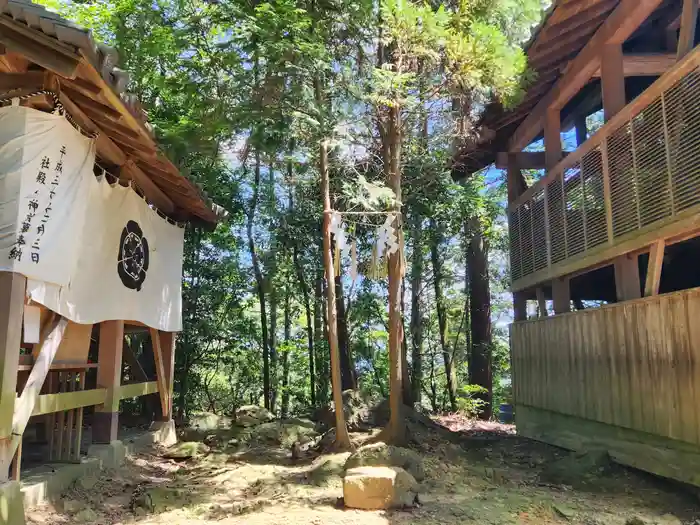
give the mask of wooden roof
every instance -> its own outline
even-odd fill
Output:
[[[493,163],[497,152],[508,150],[508,141],[519,126],[565,74],[571,73],[572,63],[591,40],[622,0],[558,0],[547,13],[543,21],[525,48],[530,68],[536,72],[536,79],[527,89],[523,99],[518,106],[506,112],[499,103],[491,104],[484,113],[480,122],[481,138],[462,147],[455,160],[454,173],[458,178],[475,172]],[[675,60],[675,55],[658,53],[631,56],[625,66],[627,76],[643,75],[669,65],[669,60]],[[599,75],[595,75],[586,87],[562,111],[563,129],[574,123],[566,121],[572,109],[580,109],[581,103],[587,103],[589,113],[600,104]],[[654,20],[662,13],[668,16],[666,11],[680,12],[680,1],[666,0],[653,16],[631,36],[630,40],[644,41],[650,35]],[[640,45],[640,53],[653,53],[654,46]],[[675,17],[668,19],[666,26],[672,27]],[[598,91],[597,96],[591,97],[593,91]]]
[[[59,94],[60,100],[69,114],[85,131],[98,134],[97,141],[98,160],[106,168],[118,171],[120,179],[132,181],[144,194],[149,202],[174,219],[198,222],[211,226],[226,213],[219,207],[212,204],[198,187],[181,174],[179,169],[160,151],[147,120],[147,116],[136,97],[125,92],[129,79],[128,73],[117,68],[119,54],[113,49],[94,41],[90,32],[28,0],[0,0],[0,94],[13,93],[30,93],[44,88]],[[42,98],[32,99],[31,105],[42,109]]]

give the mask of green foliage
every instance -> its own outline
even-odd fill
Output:
[[[406,0],[316,1],[272,0],[252,3],[235,0],[91,0],[73,1],[41,0],[44,4],[93,31],[96,38],[120,51],[120,66],[132,73],[128,90],[140,98],[166,154],[217,203],[229,210],[229,218],[210,233],[190,226],[186,231],[183,284],[183,332],[178,339],[176,371],[177,406],[180,417],[199,410],[230,414],[242,405],[263,400],[261,308],[246,231],[246,214],[251,214],[253,243],[260,261],[264,302],[267,307],[272,381],[279,404],[287,398],[291,415],[309,411],[312,388],[319,406],[329,401],[329,350],[323,334],[324,297],[314,293],[322,268],[320,233],[322,211],[318,167],[319,140],[329,143],[333,203],[338,209],[381,210],[400,204],[405,224],[417,217],[418,230],[405,229],[405,242],[412,256],[427,260],[429,218],[435,222],[443,271],[448,344],[456,367],[460,409],[472,415],[479,409],[476,389],[466,384],[471,343],[466,291],[466,222],[476,216],[492,246],[492,307],[494,319],[507,315],[505,253],[507,237],[502,215],[503,189],[489,186],[484,176],[456,185],[447,170],[454,142],[476,121],[480,110],[497,97],[505,106],[516,103],[531,77],[520,46],[542,11],[537,0],[488,0],[424,2]],[[350,360],[365,394],[388,395],[387,283],[360,278],[356,283],[341,279],[346,304]],[[447,410],[446,380],[438,333],[432,272],[426,263],[420,276],[423,405],[435,411]],[[399,110],[403,196],[399,204],[383,179],[383,126],[389,108]],[[380,214],[351,220],[362,262],[371,255],[375,228],[385,220]],[[499,378],[509,376],[506,336],[497,330],[492,351],[497,397],[508,396]],[[404,312],[408,349],[413,344],[407,303]],[[308,323],[312,328],[313,353],[308,350]],[[309,371],[311,357],[316,363],[313,383]],[[252,196],[257,188],[260,199],[253,209]],[[457,115],[451,108],[456,100],[463,109]],[[256,188],[256,166],[261,180]],[[284,326],[285,308],[290,326]]]
[[[458,408],[461,413],[468,417],[475,417],[480,413],[486,403],[477,396],[488,393],[486,389],[478,385],[472,385],[468,384],[461,387],[458,391]]]

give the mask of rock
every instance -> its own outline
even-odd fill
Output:
[[[671,514],[665,514],[656,520],[655,525],[682,525],[681,520],[675,516]]]
[[[295,419],[291,420],[277,421],[265,423],[249,428],[241,438],[251,443],[260,444],[265,444],[273,446],[281,446],[285,448],[289,448],[296,443],[300,445],[304,445],[308,443],[318,436],[313,422],[306,420],[300,420]]]
[[[414,504],[418,488],[418,484],[414,477],[402,468],[396,467],[365,467],[352,468],[346,472],[343,485],[344,503],[346,507],[367,510],[373,510],[408,507]]]
[[[230,417],[215,414],[206,412],[201,412],[191,416],[189,420],[189,427],[202,431],[207,431],[231,428],[232,421]]]
[[[625,522],[625,525],[647,525],[645,521],[644,521],[640,518],[635,516],[635,517],[628,518]]]
[[[198,442],[184,442],[175,445],[166,450],[162,455],[162,458],[178,460],[185,460],[208,454],[210,452],[210,448],[205,444]]]
[[[240,443],[238,439],[237,438],[233,438],[227,441],[227,446],[232,447],[237,447],[239,444]]]
[[[573,509],[561,504],[555,504],[551,507],[555,513],[562,518],[568,521],[570,521],[575,517],[576,513]]]
[[[361,466],[381,466],[398,467],[403,469],[410,473],[417,481],[423,481],[426,476],[422,458],[416,453],[408,449],[385,444],[381,442],[361,447],[349,457],[345,465],[346,471]]]
[[[327,486],[340,481],[344,472],[344,466],[350,453],[346,452],[319,457],[314,463],[308,474],[308,478],[314,486]]]
[[[93,523],[97,521],[98,517],[97,513],[93,510],[89,508],[85,508],[76,514],[73,518],[74,522],[81,523],[89,523],[93,522]]]
[[[63,503],[63,511],[70,513],[76,513],[85,508],[85,504],[79,501],[75,500],[65,500]]]
[[[247,427],[259,425],[274,420],[274,415],[268,410],[266,408],[255,405],[248,405],[239,408],[236,412],[236,420],[238,424]]]

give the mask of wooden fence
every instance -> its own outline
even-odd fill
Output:
[[[517,406],[529,407],[633,430],[700,446],[700,288],[588,310],[515,323],[511,328],[515,402]]]

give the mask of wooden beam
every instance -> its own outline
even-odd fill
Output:
[[[87,108],[91,112],[111,117],[118,120],[121,116],[119,111],[108,105],[102,103],[74,88],[70,83],[64,82],[62,85],[62,90],[75,102],[83,108]]]
[[[24,73],[0,73],[0,93],[4,93],[17,90],[24,89],[32,91],[41,90],[44,84],[44,71],[31,71]]]
[[[40,395],[32,412],[32,416],[42,415],[75,409],[81,407],[94,406],[104,404],[108,390],[101,388],[90,390],[80,390],[69,392]]]
[[[127,180],[133,180],[145,194],[147,200],[159,208],[160,210],[169,215],[174,214],[176,208],[174,203],[138,166],[130,157],[125,164],[121,166],[120,175]]]
[[[698,14],[698,0],[683,0],[683,4],[680,25],[680,32],[678,42],[677,55],[677,59],[681,59],[693,49],[695,40],[695,36]]]
[[[21,441],[24,431],[37,403],[40,393],[50,369],[51,364],[59,348],[68,323],[68,319],[61,317],[56,317],[47,333],[45,333],[39,352],[29,376],[20,396],[17,401],[13,415],[12,426],[12,442],[10,450],[10,457],[14,456],[15,452]]]
[[[104,403],[96,407],[93,427],[94,441],[98,443],[108,443],[117,439],[118,431],[119,389],[121,383],[122,365],[122,356],[124,337],[124,321],[115,320],[100,323],[100,331],[98,355],[97,386],[106,390]]]
[[[611,14],[573,61],[570,62],[565,72],[553,87],[551,91],[542,99],[514,133],[509,142],[509,151],[519,151],[525,148],[538,134],[542,130],[546,111],[551,108],[562,108],[591,78],[600,65],[600,58],[604,44],[624,42],[659,5],[662,0],[621,0],[618,6]]]
[[[169,402],[168,387],[165,370],[164,355],[162,349],[158,330],[150,328],[150,332],[156,368],[156,377],[161,404],[162,414],[165,416],[168,412]]]
[[[10,438],[12,431],[12,420],[15,406],[17,382],[17,370],[19,363],[26,279],[23,275],[6,272],[0,272],[0,428],[0,440]],[[0,469],[0,481],[6,478],[4,472]]]
[[[536,287],[536,294],[539,311],[539,317],[547,317],[548,315],[546,299],[544,294],[544,290],[540,287]]]
[[[669,53],[648,53],[644,54],[631,54],[623,56],[622,65],[622,72],[624,77],[639,76],[660,76],[673,67],[677,61],[675,54]],[[594,77],[601,77],[601,70],[599,69],[594,73]]]
[[[144,382],[121,385],[119,392],[120,399],[128,399],[158,393],[159,391],[158,384],[155,380],[150,382]]]
[[[637,299],[641,297],[641,291],[640,278],[638,264],[638,255],[627,254],[614,259],[614,267],[616,291],[616,296],[619,301],[623,301]]]
[[[64,91],[60,96],[60,100],[68,112],[85,131],[98,134],[96,145],[98,155],[111,164],[120,166],[126,163],[127,157],[115,143],[105,134],[102,131]]]
[[[41,66],[61,76],[68,78],[75,78],[80,58],[72,49],[62,44],[58,41],[40,32],[34,31],[22,24],[15,21],[3,13],[0,17],[0,40],[7,48],[24,56],[32,62]]]
[[[570,282],[568,277],[563,277],[552,281],[552,291],[554,314],[570,313],[571,305]]]
[[[495,167],[498,169],[508,169],[509,164],[512,162],[517,165],[519,169],[545,169],[545,153],[541,151],[539,152],[521,152],[515,153],[501,152],[497,153]]]
[[[561,160],[562,156],[561,126],[560,111],[556,109],[549,109],[546,113],[545,117],[544,130],[545,160],[545,165],[548,170],[554,166]]]
[[[608,121],[626,105],[625,87],[623,69],[623,54],[621,44],[608,44],[603,47],[603,51],[601,63],[601,77],[603,104],[605,121]]]
[[[664,255],[665,243],[663,239],[659,240],[651,246],[645,282],[645,287],[644,296],[646,297],[658,295]]]

